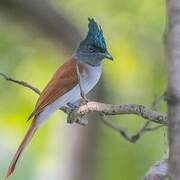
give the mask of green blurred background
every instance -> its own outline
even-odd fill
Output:
[[[123,103],[133,103],[142,104],[150,107],[155,96],[163,93],[166,87],[165,66],[163,47],[163,35],[165,20],[165,6],[164,1],[160,0],[153,1],[147,0],[138,1],[136,0],[111,0],[97,1],[93,0],[89,1],[77,0],[51,0],[50,2],[57,13],[59,12],[70,22],[79,29],[84,37],[87,30],[87,17],[94,17],[98,23],[102,26],[106,39],[109,50],[114,58],[113,62],[104,61],[103,68],[103,76],[101,80],[94,91],[93,99],[108,103],[118,104]],[[88,126],[84,127],[77,125],[70,125],[66,123],[66,115],[61,112],[56,112],[41,128],[24,154],[18,164],[15,173],[10,179],[15,180],[110,180],[138,180],[142,178],[152,164],[165,156],[166,146],[165,129],[161,128],[160,130],[150,133],[145,134],[136,144],[131,144],[125,140],[118,134],[112,130],[106,127],[97,119],[91,117]],[[28,19],[21,14],[15,13],[19,10],[10,3],[7,6],[3,0],[0,3],[0,71],[14,78],[26,81],[39,88],[42,89],[50,78],[57,67],[70,57],[76,46],[64,46],[56,36],[52,38],[45,33],[38,27],[37,23],[33,24],[33,18]],[[28,115],[32,112],[35,103],[38,97],[34,92],[0,78],[0,180],[4,175],[5,171],[20,141],[29,125],[26,121]],[[112,117],[112,120],[122,126],[128,128],[130,133],[136,132],[142,125],[144,120],[138,117],[129,116],[122,116]],[[160,105],[160,109],[162,112],[166,110],[164,105]]]

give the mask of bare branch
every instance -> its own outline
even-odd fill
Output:
[[[14,83],[18,84],[27,88],[30,89],[35,92],[35,93],[40,95],[40,90],[39,89],[24,81],[16,80],[10,77],[9,77],[3,73],[0,72],[0,74],[5,80],[10,81]]]
[[[148,127],[151,122],[149,121],[146,122],[140,130],[133,135],[129,135],[126,129],[123,128],[116,125],[107,119],[107,118],[108,117],[103,114],[101,114],[102,119],[101,119],[102,121],[105,125],[119,133],[120,133],[120,135],[128,141],[132,143],[136,143],[144,134],[144,133],[156,130],[160,128],[161,127],[163,127],[163,125],[160,125],[153,128],[148,128]]]
[[[106,115],[127,115],[131,114],[139,116],[143,118],[159,124],[166,125],[168,124],[167,116],[162,113],[149,109],[146,107],[142,105],[132,104],[124,104],[118,105],[106,104],[98,102],[91,101],[84,105],[79,107],[78,111],[77,109],[77,114],[84,115],[90,112],[97,112],[102,113]]]
[[[150,127],[150,126],[152,123],[152,122],[148,120],[144,125],[140,131],[136,133],[138,134],[134,135],[134,137],[137,137],[139,139],[145,132],[152,131],[156,130],[164,126],[165,125],[159,125],[154,127]],[[165,93],[161,94],[163,95],[154,98],[151,108],[152,110],[157,111],[158,107],[162,101],[163,101],[165,97]]]
[[[124,104],[118,105],[99,103],[101,102],[90,101],[92,102],[87,102],[86,104],[82,105],[76,109],[71,112],[68,111],[68,109],[64,108],[59,109],[68,114],[67,121],[69,123],[77,123],[81,125],[85,125],[89,122],[84,118],[85,115],[92,112],[96,112],[100,114],[102,122],[107,126],[121,134],[125,139],[132,143],[134,143],[147,132],[153,131],[158,129],[165,125],[167,126],[168,120],[167,121],[167,116],[162,113],[153,110],[146,107],[142,105],[132,104]],[[130,114],[139,116],[147,120],[148,120],[138,132],[133,135],[129,135],[126,130],[120,127],[108,120],[106,116],[109,115],[130,115]],[[5,80],[10,81],[17,84],[32,90],[33,91],[38,94],[40,94],[40,90],[26,82],[13,79],[2,73],[0,73],[0,74]],[[156,123],[161,125],[159,125],[154,127],[150,127],[151,122],[152,122]]]
[[[153,103],[152,104],[152,108],[153,110],[157,110],[157,109],[159,105],[165,98],[165,96],[166,92],[164,92],[161,96],[155,97]]]

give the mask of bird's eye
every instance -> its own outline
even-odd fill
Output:
[[[88,46],[88,49],[90,52],[94,52],[94,47],[92,46]]]

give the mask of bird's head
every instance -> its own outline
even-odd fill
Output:
[[[75,54],[75,57],[80,61],[84,63],[86,63],[93,66],[99,66],[104,58],[111,60],[113,60],[112,56],[108,53],[105,40],[103,34],[103,32],[100,26],[98,26],[98,25],[93,18],[88,18],[89,23],[88,26],[88,30],[89,28],[86,38],[82,41],[81,41],[79,46]]]

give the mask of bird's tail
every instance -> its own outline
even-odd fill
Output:
[[[38,127],[37,127],[35,119],[34,119],[26,134],[23,139],[11,162],[9,166],[5,177],[4,180],[8,180],[8,177],[14,172],[17,162],[21,155],[24,150],[31,140],[36,131]]]

